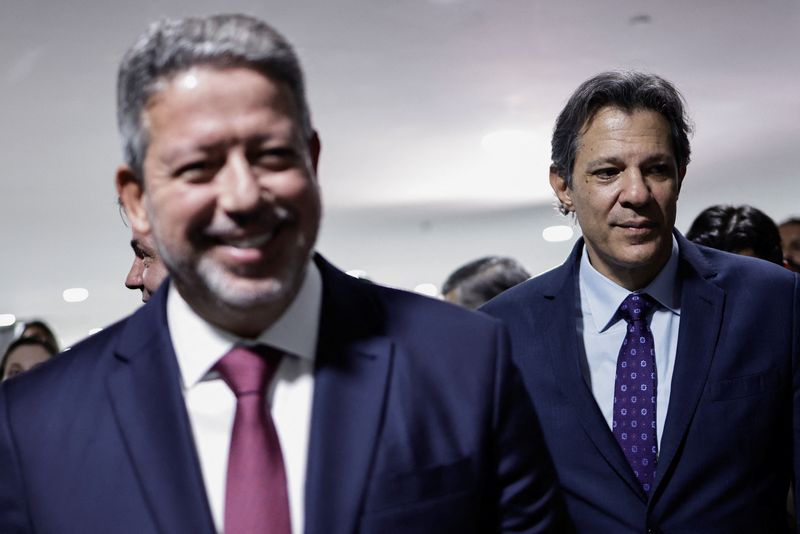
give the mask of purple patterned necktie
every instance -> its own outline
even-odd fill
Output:
[[[225,534],[291,534],[288,497],[285,471],[279,440],[270,414],[266,407],[265,393],[282,356],[277,350],[261,345],[254,349],[242,346],[235,347],[220,360],[215,368],[237,397],[237,405],[232,433],[227,472],[224,529]]]
[[[655,361],[654,340],[647,322],[648,317],[656,305],[649,295],[634,293],[629,295],[620,306],[619,314],[627,323],[626,335],[618,356],[615,384],[613,424],[613,432],[637,478],[646,492],[650,493],[655,478],[657,457],[656,418],[656,389],[657,383]]]

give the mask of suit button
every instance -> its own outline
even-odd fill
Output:
[[[661,533],[660,529],[652,527],[647,529],[647,534],[661,534]]]

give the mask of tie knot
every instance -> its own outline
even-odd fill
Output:
[[[655,307],[655,302],[649,295],[642,293],[633,293],[627,296],[619,308],[620,316],[629,323],[641,321],[645,320],[649,314]]]
[[[262,394],[272,379],[280,361],[281,353],[277,350],[265,345],[260,345],[255,347],[241,346],[236,346],[232,349],[217,362],[215,368],[237,397],[249,394]]]

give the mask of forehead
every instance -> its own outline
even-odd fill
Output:
[[[786,224],[779,227],[779,232],[783,235],[791,237],[800,236],[800,223],[789,223],[791,224]]]
[[[13,360],[17,361],[31,359],[49,358],[50,354],[45,348],[40,345],[30,344],[32,345],[22,345],[13,350],[13,351],[8,357],[9,361]]]
[[[156,89],[146,102],[143,111],[143,124],[153,134],[164,130],[199,136],[226,124],[226,118],[238,117],[240,121],[248,115],[252,123],[257,123],[266,117],[273,118],[282,117],[293,123],[298,119],[297,107],[287,84],[251,69],[242,67],[220,68],[200,65],[195,66],[162,79],[156,85]]]
[[[599,109],[581,128],[576,154],[576,158],[623,157],[644,152],[652,152],[673,154],[669,123],[663,115],[653,110],[643,109],[628,110],[615,106],[606,106]]]

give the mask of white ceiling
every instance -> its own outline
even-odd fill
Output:
[[[750,203],[778,219],[799,213],[800,174],[794,164],[800,145],[800,6],[799,0],[619,0],[609,1],[461,0],[225,1],[200,0],[47,2],[26,0],[2,0],[0,7],[0,211],[5,261],[0,263],[0,313],[45,317],[67,345],[139,306],[139,297],[121,284],[130,265],[129,235],[118,213],[112,179],[120,155],[114,121],[114,81],[119,57],[151,19],[238,10],[269,20],[294,43],[306,69],[312,113],[323,142],[320,176],[327,206],[319,249],[343,269],[365,269],[375,281],[410,288],[421,282],[439,283],[462,262],[490,253],[513,255],[535,273],[561,263],[572,243],[546,243],[541,229],[562,220],[554,214],[547,182],[549,135],[555,117],[572,90],[588,76],[612,68],[638,68],[658,73],[674,81],[687,98],[696,126],[693,154],[679,206],[678,228],[685,230],[699,210],[714,203]],[[483,135],[499,129],[525,130],[530,140],[524,153],[499,157],[481,148]],[[89,288],[90,299],[76,305],[62,302],[61,291],[76,286]]]

